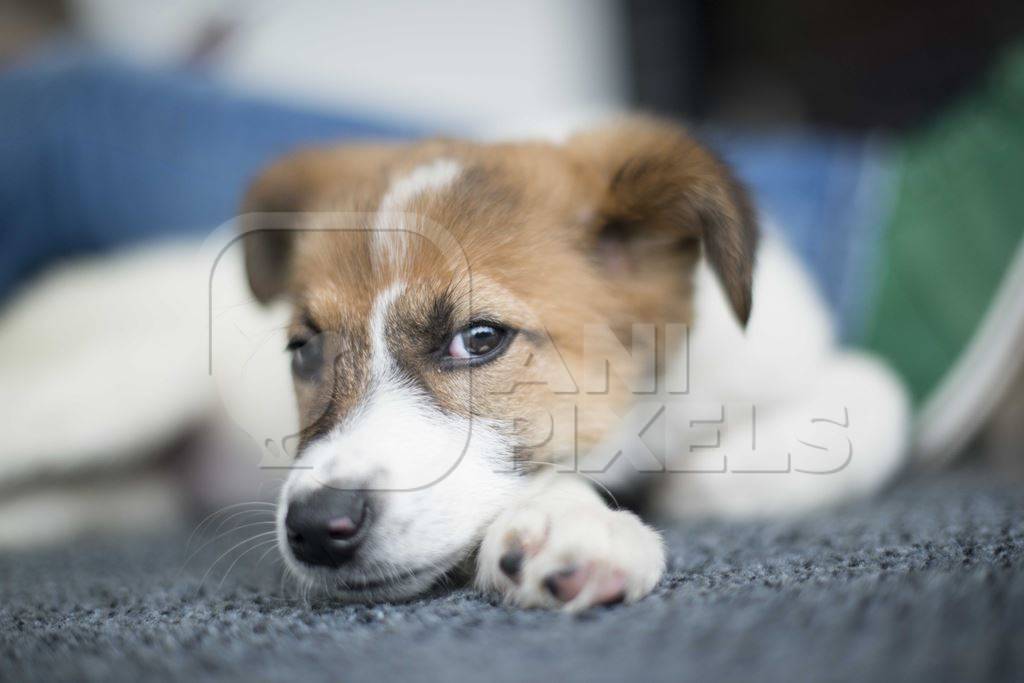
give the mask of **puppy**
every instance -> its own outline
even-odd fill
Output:
[[[907,412],[903,390],[886,369],[870,358],[837,350],[825,310],[797,263],[771,233],[760,242],[756,217],[745,191],[722,162],[675,124],[638,117],[555,144],[478,144],[448,140],[304,151],[272,165],[255,181],[245,200],[244,248],[250,285],[260,302],[286,296],[292,308],[289,349],[301,424],[298,454],[281,492],[277,520],[279,546],[288,567],[301,580],[348,600],[400,600],[423,592],[457,567],[472,564],[477,586],[518,605],[577,610],[598,604],[639,600],[656,586],[667,562],[659,534],[635,515],[606,503],[596,483],[619,485],[656,473],[655,507],[671,515],[795,513],[876,489],[900,464]]]

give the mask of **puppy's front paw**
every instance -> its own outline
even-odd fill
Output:
[[[664,571],[665,557],[660,536],[631,513],[611,510],[598,503],[570,504],[555,500],[535,499],[503,513],[489,528],[480,549],[476,581],[479,588],[501,592],[508,602],[525,607],[546,607],[577,611],[596,605],[635,601],[652,591]]]

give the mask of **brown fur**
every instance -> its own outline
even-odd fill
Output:
[[[306,212],[284,217],[284,230],[257,230],[245,239],[250,283],[261,301],[286,293],[295,303],[294,335],[323,331],[328,370],[316,380],[295,382],[307,440],[344,417],[365,391],[370,352],[366,327],[375,298],[397,278],[407,285],[385,321],[390,350],[411,385],[429,394],[445,412],[500,420],[514,436],[524,459],[550,459],[592,447],[630,404],[629,385],[642,370],[615,368],[605,392],[586,392],[584,385],[584,329],[589,325],[609,325],[614,335],[587,349],[587,356],[603,357],[602,344],[629,343],[633,324],[654,324],[662,356],[665,324],[690,321],[691,274],[702,245],[741,322],[749,317],[751,277],[757,230],[744,192],[719,160],[677,127],[645,118],[571,139],[564,147],[542,144],[479,145],[436,140],[407,146],[349,147],[300,153],[274,165],[254,184],[245,201],[248,212]],[[378,206],[392,179],[440,156],[458,161],[464,169],[455,183],[443,191],[419,197],[405,210],[415,216],[415,234],[406,235],[410,257],[393,266],[374,261],[372,226]],[[474,369],[443,369],[435,353],[455,331],[482,316],[519,331],[504,356]]]

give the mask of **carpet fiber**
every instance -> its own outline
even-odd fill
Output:
[[[772,680],[1023,680],[1024,665],[1024,488],[988,475],[960,472],[906,482],[878,498],[802,521],[749,524],[699,523],[668,529],[671,569],[653,595],[637,604],[594,610],[579,617],[507,608],[463,588],[400,605],[346,606],[300,596],[280,582],[280,567],[273,553],[258,563],[262,550],[246,555],[225,575],[237,549],[211,569],[211,563],[232,546],[210,530],[201,535],[210,542],[182,568],[188,534],[85,542],[66,548],[7,554],[0,559],[0,678],[15,681],[184,679],[332,681],[456,680]]]

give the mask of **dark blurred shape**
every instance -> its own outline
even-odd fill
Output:
[[[705,43],[707,36],[703,20],[705,3],[698,0],[675,2],[656,0],[625,0],[626,8],[630,83],[633,102],[645,109],[661,113],[684,115],[690,117],[702,114],[705,97]]]
[[[187,54],[186,62],[192,66],[201,67],[213,62],[218,58],[234,36],[238,28],[237,23],[226,18],[217,18],[207,22],[202,28]]]
[[[764,0],[757,2],[734,0],[675,2],[668,0],[624,0],[628,17],[634,105],[662,113],[732,123],[775,125],[806,123],[856,130],[881,127],[903,129],[925,121],[978,81],[1006,45],[1024,33],[1024,4],[1018,0],[993,0],[982,4],[959,0]]]
[[[70,19],[69,8],[64,0],[1,0],[0,5],[0,65],[15,59],[38,43],[50,37],[55,33],[66,28]]]
[[[1021,451],[1021,445],[1024,441],[1024,422],[1020,419],[1024,414],[1024,365],[1022,363],[1006,395],[997,407],[991,419],[981,432],[977,452],[1003,475],[1019,482],[1024,482],[1024,458]]]

